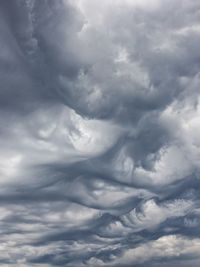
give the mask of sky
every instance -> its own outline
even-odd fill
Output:
[[[200,0],[14,0],[0,0],[0,192],[0,267],[7,267],[147,267],[200,267],[200,92]]]

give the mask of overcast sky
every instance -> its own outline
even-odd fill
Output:
[[[200,0],[0,0],[0,7],[0,267],[54,267],[58,266],[77,267],[200,267],[200,261]]]

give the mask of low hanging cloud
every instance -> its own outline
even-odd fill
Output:
[[[0,147],[0,230],[0,266],[33,267],[62,266],[77,267],[110,266],[115,267],[130,266],[171,267],[199,266],[200,262],[200,124],[200,97],[199,93],[200,79],[199,65],[200,17],[200,3],[196,0],[189,1],[155,0],[102,0],[58,0],[21,0],[11,1],[0,2],[0,76],[1,80],[0,93]]]

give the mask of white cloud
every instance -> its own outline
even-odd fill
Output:
[[[200,239],[196,238],[197,239],[188,239],[184,237],[180,236],[172,235],[168,235],[170,236],[164,236],[154,241],[149,242],[138,247],[134,249],[130,249],[126,252],[124,254],[120,261],[118,263],[134,264],[141,263],[149,261],[153,259],[157,259],[165,257],[166,258],[173,258],[171,257],[177,258],[183,256],[188,256],[199,257],[199,255]]]

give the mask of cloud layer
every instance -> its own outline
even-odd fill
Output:
[[[0,266],[39,267],[55,266],[82,267],[106,266],[118,267],[127,266],[174,267],[199,266],[200,262],[200,111],[200,97],[199,93],[200,77],[199,66],[200,52],[199,48],[200,36],[200,1],[140,0],[57,0],[18,0],[0,2],[0,76],[1,80],[0,101],[1,148],[0,155],[0,252]]]

